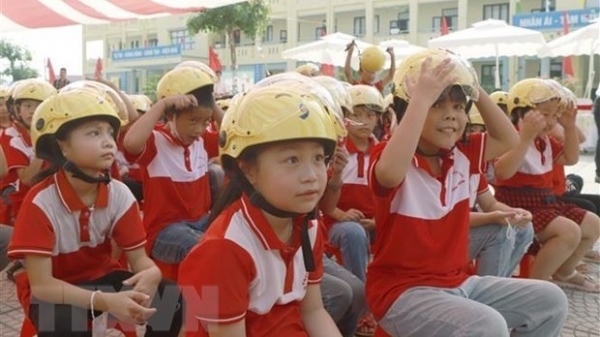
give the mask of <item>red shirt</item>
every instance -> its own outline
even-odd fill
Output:
[[[287,245],[279,240],[261,211],[250,204],[246,195],[224,210],[211,225],[199,243],[180,264],[178,282],[183,288],[187,307],[186,318],[186,336],[209,336],[201,326],[206,323],[221,324],[230,324],[245,319],[246,337],[279,336],[301,337],[309,336],[303,326],[301,312],[301,302],[304,298],[308,284],[319,284],[323,275],[323,244],[316,219],[309,223],[309,235],[312,245],[316,271],[308,273],[305,269],[301,246],[301,218],[295,220],[291,243]]]
[[[22,209],[16,220],[11,243],[8,249],[8,255],[15,259],[22,259],[28,255],[46,256],[52,258],[52,271],[55,278],[74,284],[99,278],[114,270],[119,269],[119,263],[111,257],[111,239],[114,239],[121,249],[126,251],[144,247],[146,241],[136,201],[127,187],[119,181],[113,180],[108,184],[98,184],[98,191],[94,207],[88,208],[79,197],[66,178],[65,173],[61,170],[33,187],[25,198]]]
[[[434,177],[427,162],[416,153],[401,185],[393,189],[385,189],[378,184],[373,169],[387,143],[381,143],[373,149],[369,176],[371,189],[375,196],[376,206],[375,216],[377,229],[376,240],[373,249],[374,258],[368,269],[366,288],[368,304],[377,320],[381,319],[391,306],[405,290],[419,286],[443,287],[447,288],[456,287],[463,283],[466,279],[465,267],[468,263],[470,178],[471,174],[481,173],[486,166],[483,155],[485,147],[485,134],[474,134],[469,137],[467,143],[459,143],[448,156],[442,158],[442,177]]]
[[[519,188],[526,187],[538,189],[554,189],[554,171],[553,167],[555,162],[563,152],[563,144],[548,136],[541,138],[536,138],[529,146],[522,163],[516,174],[508,179],[502,180],[497,178],[495,184],[499,187],[506,187]]]
[[[146,143],[144,151],[137,156],[125,153],[126,159],[131,162],[138,162],[143,172],[142,178],[144,203],[144,226],[148,234],[148,249],[152,249],[157,234],[168,225],[179,221],[188,220],[195,221],[207,214],[210,208],[211,202],[208,174],[208,158],[201,138],[186,147],[165,128],[160,125],[152,132]]]
[[[382,80],[372,83],[368,83],[361,80],[355,80],[351,82],[354,85],[367,85],[372,86],[379,90],[381,92],[383,91],[384,87],[383,81]]]
[[[219,133],[215,125],[214,127],[214,121],[205,131],[202,135],[202,138],[204,142],[204,146],[207,153],[209,159],[219,157]]]
[[[337,206],[341,211],[347,211],[350,209],[355,209],[361,211],[367,219],[373,218],[375,213],[375,203],[368,184],[368,170],[370,162],[370,151],[378,141],[372,136],[369,140],[369,148],[364,152],[359,150],[349,137],[346,139],[345,146],[349,154],[348,163],[345,167],[342,173],[342,184],[340,196]],[[324,222],[328,230],[336,222],[332,217],[324,216]]]
[[[19,124],[15,123],[12,127],[8,128],[5,133],[9,137],[8,142],[8,146],[4,148],[9,172],[6,178],[5,183],[14,185],[16,189],[10,196],[12,203],[11,209],[14,217],[16,217],[20,209],[22,203],[26,195],[30,188],[30,186],[23,184],[18,178],[18,170],[28,167],[35,156],[33,147],[31,142],[31,138],[28,130]]]

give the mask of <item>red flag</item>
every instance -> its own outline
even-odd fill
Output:
[[[222,66],[218,55],[214,49],[213,47],[209,47],[209,66],[213,71],[217,72],[222,71]]]
[[[47,59],[48,77],[48,81],[53,85],[56,79],[55,72],[54,72],[52,64],[49,58]]]
[[[102,58],[98,58],[98,59],[96,63],[95,71],[94,75],[96,79],[101,79],[102,77],[103,66],[102,62]]]
[[[574,73],[571,56],[564,56],[562,62],[563,75],[568,78],[570,78],[574,77]],[[569,31],[569,19],[567,11],[563,12],[563,33],[568,35]]]
[[[445,35],[449,34],[449,29],[446,18],[445,16],[442,16],[441,21],[441,26],[440,31],[441,29],[441,35]]]

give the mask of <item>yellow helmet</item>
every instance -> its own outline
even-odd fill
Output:
[[[127,110],[127,106],[117,91],[105,84],[97,81],[89,80],[82,80],[73,82],[60,89],[60,92],[66,92],[76,90],[90,90],[95,92],[95,94],[105,96],[105,100],[118,112],[122,125],[126,125],[129,121],[129,115]]]
[[[352,101],[352,106],[366,106],[368,109],[379,112],[383,112],[385,108],[385,105],[383,97],[379,91],[375,87],[367,85],[354,85],[348,90],[350,94]]]
[[[450,58],[455,65],[455,67],[450,75],[456,78],[454,85],[459,85],[462,89],[467,97],[476,102],[479,96],[479,82],[475,71],[469,62],[457,55],[449,51],[438,49],[428,49],[411,55],[404,59],[397,69],[394,75],[394,82],[395,90],[394,95],[409,103],[410,95],[407,91],[405,85],[407,78],[416,81],[420,73],[422,64],[427,58],[431,58],[431,62],[430,67],[433,68],[439,65],[445,58]]]
[[[393,97],[394,97],[392,93],[390,93],[384,97],[384,108],[386,108],[386,109],[391,106],[393,107],[394,102]]]
[[[87,88],[63,91],[45,100],[36,110],[32,119],[31,134],[31,138],[35,151],[37,157],[45,160],[53,161],[63,157],[56,141],[56,136],[59,131],[67,125],[75,121],[90,118],[102,118],[106,120],[111,124],[115,131],[115,136],[118,131],[121,123],[120,117],[113,104],[107,101],[108,96]]]
[[[552,100],[560,100],[562,93],[558,92],[550,82],[546,80],[538,78],[529,78],[517,82],[509,91],[508,109],[509,115],[516,108],[523,108],[528,107],[535,108],[537,104]]]
[[[9,88],[4,86],[0,86],[0,98],[5,98],[5,99],[9,97]]]
[[[224,111],[225,111],[230,107],[231,99],[221,99],[216,101],[216,105]]]
[[[15,87],[12,93],[12,97],[15,102],[21,100],[26,99],[39,101],[43,101],[51,96],[56,94],[57,90],[49,83],[47,81],[36,79],[27,79],[18,83]]]
[[[370,72],[377,72],[383,69],[385,62],[385,56],[383,52],[379,47],[375,46],[370,46],[365,48],[362,52],[360,56],[360,69]]]
[[[577,97],[569,88],[562,86],[562,89],[564,92],[563,98],[561,100],[561,106],[563,110],[577,108]]]
[[[158,83],[156,93],[158,99],[162,99],[171,96],[188,94],[197,89],[207,86],[213,86],[213,81],[209,75],[203,71],[197,68],[185,66],[180,66],[169,71],[162,77]]]
[[[221,125],[220,142],[220,157],[238,158],[245,149],[257,145],[289,140],[312,139],[322,141],[326,146],[326,156],[331,155],[335,149],[337,137],[333,122],[328,113],[314,96],[304,94],[285,85],[273,85],[261,88],[254,88],[242,97],[229,109]]]
[[[481,125],[485,126],[485,123],[479,111],[475,105],[473,104],[469,112],[469,124],[474,125]]]
[[[329,76],[320,76],[316,76],[311,78],[318,83],[327,90],[340,106],[348,111],[352,111],[352,100],[348,91],[345,86],[341,82],[334,78]]]
[[[305,64],[300,66],[295,69],[295,73],[296,72],[302,75],[311,77],[320,75],[320,68],[316,65],[312,63],[307,63]]]
[[[213,83],[217,83],[219,80],[219,78],[214,71],[214,70],[204,63],[199,61],[191,60],[187,60],[189,61],[184,61],[178,64],[175,68],[184,67],[190,67],[198,69],[209,75],[209,76],[213,82]]]
[[[148,111],[152,105],[152,102],[150,98],[145,95],[144,95],[138,94],[140,95],[129,95],[128,97],[135,110],[139,111],[143,113]]]
[[[507,105],[509,97],[508,92],[504,91],[496,91],[492,93],[491,92],[490,97],[495,104],[500,105]]]

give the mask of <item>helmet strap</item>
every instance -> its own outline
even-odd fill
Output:
[[[419,147],[417,145],[416,152],[416,153],[424,157],[445,157],[449,155],[453,151],[456,146],[456,144],[449,149],[445,150],[440,149],[437,153],[433,154],[429,154],[425,152]]]
[[[104,174],[100,176],[94,177],[89,175],[85,173],[72,162],[67,160],[63,165],[63,168],[67,171],[71,173],[73,177],[84,181],[88,183],[94,184],[101,183],[108,184],[111,180],[110,173],[109,175],[109,170],[105,170]]]
[[[282,210],[276,207],[266,200],[262,194],[256,190],[248,180],[238,165],[234,165],[234,173],[236,177],[232,182],[240,184],[244,192],[249,198],[251,204],[256,207],[276,217],[283,218],[293,218],[304,215],[301,228],[301,245],[304,263],[306,271],[311,272],[315,270],[315,264],[308,229],[308,223],[309,221],[317,218],[317,208],[306,214],[291,212]]]

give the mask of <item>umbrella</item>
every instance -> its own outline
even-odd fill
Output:
[[[312,62],[322,64],[329,64],[340,67],[344,67],[347,53],[345,47],[351,42],[355,40],[356,46],[359,51],[367,47],[372,45],[368,43],[358,40],[354,36],[338,32],[321,37],[319,40],[295,47],[286,50],[282,52],[283,59],[290,59],[298,61]],[[352,63],[352,67],[358,70],[358,58],[353,56]]]
[[[392,40],[387,40],[380,42],[378,46],[385,51],[387,48],[392,47],[394,51],[396,62],[398,62],[402,60],[408,56],[420,51],[427,49],[425,48],[411,44],[407,41],[403,40],[391,39]],[[386,60],[390,57],[386,52]],[[390,66],[386,63],[386,67]]]
[[[600,55],[600,19],[596,19],[590,24],[584,27],[569,33],[549,42],[549,43],[540,49],[540,55],[543,57],[552,57],[578,55],[590,55],[590,74],[584,95],[588,99],[591,95],[591,91],[595,73],[594,68],[594,54]]]
[[[538,54],[538,50],[546,43],[541,32],[509,25],[504,20],[489,19],[472,24],[472,27],[435,38],[430,40],[428,44],[429,48],[442,48],[450,50],[466,58],[472,59],[477,58],[495,57],[496,61],[495,84],[497,88],[500,87],[499,68],[499,56],[532,56]]]

